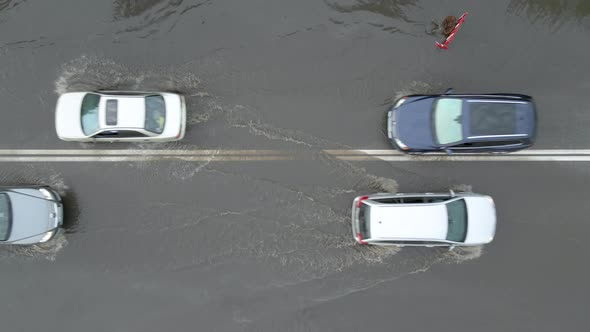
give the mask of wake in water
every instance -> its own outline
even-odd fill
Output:
[[[399,99],[403,97],[408,95],[421,94],[439,94],[444,92],[448,88],[447,83],[441,82],[436,83],[420,81],[410,81],[402,84],[403,87],[401,89],[394,91],[390,97],[384,100],[381,106],[390,106]]]
[[[154,91],[164,91],[181,93],[186,96],[195,96],[206,94],[201,88],[201,81],[196,75],[182,68],[147,68],[126,66],[111,59],[84,55],[65,63],[62,67],[61,72],[55,83],[55,92],[59,94],[78,91],[113,90]]]
[[[0,249],[0,261],[10,259],[23,259],[23,258],[36,260],[41,259],[54,261],[59,253],[68,243],[65,233],[62,228],[49,242],[27,245],[3,245]]]
[[[473,190],[472,185],[466,184],[456,184],[452,186],[451,187],[450,189],[456,192],[473,192]]]

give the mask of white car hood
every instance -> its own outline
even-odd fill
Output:
[[[87,136],[83,133],[81,125],[81,107],[83,98],[88,93],[82,92],[74,92],[72,93],[65,93],[60,96],[57,102],[55,120],[56,131],[59,138],[65,140],[69,140],[86,138]]]
[[[496,214],[495,205],[491,197],[487,196],[483,196],[481,197],[465,197],[468,213],[468,226],[467,235],[465,241],[466,244],[485,244],[491,242],[495,236],[496,224]]]

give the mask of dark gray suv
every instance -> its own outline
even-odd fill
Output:
[[[41,186],[17,186],[13,187],[0,187],[0,244],[32,244],[46,242],[54,237],[63,223],[63,207],[61,199],[58,193],[49,187]]]
[[[387,123],[389,139],[396,148],[406,153],[417,154],[430,152],[465,153],[498,152],[510,152],[527,148],[533,145],[536,133],[536,110],[532,97],[519,94],[454,94],[450,88],[444,95],[411,95],[400,98],[389,111]]]

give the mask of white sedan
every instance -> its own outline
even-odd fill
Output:
[[[377,194],[355,198],[352,208],[352,226],[354,239],[361,244],[405,246],[447,246],[452,248],[456,246],[470,246],[486,244],[493,240],[496,227],[496,213],[494,201],[490,196],[471,193],[451,193],[401,194]]]
[[[78,92],[64,93],[59,97],[56,108],[56,130],[59,138],[68,141],[91,142],[108,141],[106,142],[151,141],[156,142],[173,141],[182,139],[185,133],[186,123],[186,106],[184,96],[174,93],[148,92],[98,91],[96,92]]]

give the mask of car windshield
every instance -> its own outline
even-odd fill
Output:
[[[98,109],[100,100],[100,96],[92,93],[87,93],[83,99],[81,109],[81,119],[82,129],[85,135],[91,135],[98,131],[99,127]]]
[[[0,194],[0,240],[5,242],[8,238],[10,233],[11,223],[11,217],[10,202],[8,196],[5,194]]]
[[[164,129],[166,114],[165,102],[163,97],[158,95],[150,96],[145,98],[146,110],[145,125],[145,129],[149,131],[157,134],[161,134]]]
[[[467,216],[466,205],[463,199],[462,199],[447,203],[448,225],[448,230],[446,239],[450,241],[459,242],[464,242],[466,237],[467,231]]]
[[[457,142],[463,139],[462,118],[462,100],[453,98],[440,98],[436,103],[434,111],[434,129],[437,141],[440,145],[444,145]]]

